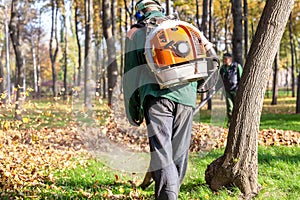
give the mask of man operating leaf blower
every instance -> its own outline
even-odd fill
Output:
[[[191,135],[193,115],[193,111],[196,106],[196,100],[197,90],[205,85],[208,81],[218,70],[219,62],[212,45],[197,28],[190,24],[179,20],[176,15],[164,16],[161,4],[155,0],[140,0],[136,5],[138,23],[132,26],[126,37],[126,45],[125,62],[123,83],[124,91],[124,98],[127,117],[129,121],[132,125],[139,126],[145,120],[147,127],[151,156],[149,170],[145,178],[144,182],[141,186],[145,188],[150,184],[152,179],[155,181],[155,199],[173,200],[178,199],[178,195],[180,187],[186,173]],[[200,87],[196,84],[200,82]]]

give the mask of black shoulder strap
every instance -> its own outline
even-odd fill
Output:
[[[134,24],[130,27],[133,28],[135,27],[136,28],[143,28],[147,25],[143,22],[139,22],[139,23]]]

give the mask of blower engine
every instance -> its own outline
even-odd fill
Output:
[[[155,75],[157,81],[161,88],[166,88],[190,82],[197,81],[209,76],[209,69],[206,57],[208,50],[212,49],[212,45],[196,27],[186,22],[178,20],[164,20],[153,18],[149,21],[148,32],[145,44],[145,54],[147,62],[152,71]]]

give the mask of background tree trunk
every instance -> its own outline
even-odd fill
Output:
[[[56,60],[58,52],[59,44],[58,46],[57,29],[57,20],[58,8],[57,1],[55,0],[51,0],[52,12],[52,19],[51,32],[50,39],[49,50],[51,62],[52,76],[52,80],[53,84],[52,86],[53,96],[56,97],[57,95],[57,91],[56,82],[57,78],[56,71]],[[55,42],[55,46],[53,51],[53,43]],[[55,41],[53,41],[54,39]]]
[[[7,6],[6,4],[4,8],[5,16],[5,39],[6,49],[6,61],[7,79],[7,99],[6,103],[8,104],[11,103],[11,77],[10,60],[10,55],[9,51],[10,47],[9,40],[9,32],[8,19]]]
[[[199,12],[199,0],[196,0],[196,20],[197,28],[201,30],[202,32],[199,20],[200,17]]]
[[[22,121],[22,105],[24,98],[25,93],[24,88],[24,81],[23,83],[24,75],[24,67],[22,51],[21,29],[22,27],[20,16],[18,12],[18,2],[17,0],[13,0],[12,2],[11,11],[11,18],[9,26],[10,35],[15,55],[16,63],[16,95],[15,112],[15,119],[18,120]]]
[[[207,31],[208,31],[208,7],[209,3],[208,5],[208,0],[203,0],[203,4],[202,17],[201,30],[206,38],[208,35]]]
[[[93,51],[92,45],[92,41],[93,11],[93,0],[85,0],[85,48],[84,69],[84,104],[87,111],[91,110],[92,108],[92,92],[96,92],[92,89],[96,88],[92,85],[92,74],[91,76],[92,70],[92,56],[93,54],[92,49]]]
[[[77,1],[75,3],[75,19],[74,17],[75,23],[75,32],[77,45],[78,51],[78,58],[77,77],[76,76],[76,69],[74,72],[74,83],[78,86],[80,86],[81,82],[81,68],[82,64],[81,57],[81,47],[79,35],[79,22],[80,24],[79,17],[80,13],[79,8]]]
[[[63,95],[63,99],[66,100],[67,98],[68,90],[67,83],[68,63],[67,65],[68,55],[68,37],[67,22],[66,9],[63,1],[62,0],[63,4],[63,8],[62,9],[64,10],[62,15],[63,21],[63,25],[62,29],[63,35],[63,45],[64,43],[63,52],[63,84],[64,88]]]
[[[243,67],[243,28],[242,21],[243,17],[242,12],[242,0],[231,0],[232,7],[233,23],[233,29],[232,42],[233,48],[232,46],[233,59],[234,61],[240,63]]]
[[[272,99],[271,105],[277,105],[278,89],[278,80],[277,75],[278,77],[279,63],[279,50],[275,57],[273,76],[273,78]]]
[[[4,78],[5,80],[4,73],[4,67],[2,63],[2,60],[4,53],[3,49],[2,51],[3,46],[1,46],[0,49],[0,95],[4,93]],[[4,103],[2,101],[2,97],[0,100],[0,103]]]
[[[300,114],[300,73],[298,73],[298,78],[296,79],[298,79],[297,83],[298,81],[297,88],[297,92],[296,107],[296,114]]]
[[[213,23],[214,19],[213,12],[214,8],[213,7],[213,0],[209,0],[209,28],[208,37],[209,41],[213,43],[213,29],[214,31],[213,27]],[[209,99],[207,103],[208,107],[207,108],[208,110],[212,110],[212,99]],[[211,91],[208,91],[207,94],[207,96],[209,96]]]
[[[295,56],[294,47],[293,34],[293,30],[292,25],[293,27],[293,21],[292,14],[291,12],[289,19],[289,31],[290,43],[291,59],[291,83],[292,97],[295,97]]]
[[[245,60],[246,59],[248,52],[248,42],[249,44],[248,39],[249,38],[248,34],[249,36],[248,31],[249,33],[248,28],[248,0],[244,0],[244,5],[243,7],[244,13],[243,17],[244,21],[244,53],[245,51],[244,56]]]
[[[113,34],[112,29],[114,26],[112,23],[111,9],[112,9],[111,5],[112,5],[110,1],[103,1],[103,33],[106,40],[107,47],[108,65],[107,71],[108,79],[108,105],[112,107],[112,99],[113,93],[117,80],[118,73],[117,69],[116,54],[115,39]],[[112,0],[113,3],[114,0]]]
[[[230,19],[230,7],[228,6],[226,11],[225,22],[225,28],[224,26],[225,30],[225,51],[228,52],[232,49],[231,47],[231,43],[228,41],[230,41],[229,39],[230,33],[229,29]]]
[[[166,3],[166,15],[169,15],[170,13],[171,8],[170,1],[171,0],[167,0],[165,1]]]
[[[293,6],[294,1],[277,0],[267,1],[260,20],[255,37],[250,49],[246,62],[236,98],[236,103],[233,112],[233,120],[229,128],[227,143],[224,155],[212,162],[208,167],[205,173],[205,180],[212,190],[218,190],[224,186],[228,186],[233,184],[239,188],[243,194],[243,199],[249,199],[253,196],[257,195],[260,189],[258,182],[258,160],[257,155],[258,141],[257,136],[259,129],[260,118],[265,90],[269,74],[271,70],[275,55],[277,52],[288,18]]]

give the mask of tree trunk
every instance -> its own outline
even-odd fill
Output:
[[[233,27],[232,44],[233,44],[232,50],[233,54],[233,60],[243,65],[243,37],[242,14],[242,0],[231,0],[232,7],[233,23],[234,24]]]
[[[166,15],[169,15],[170,13],[171,4],[170,6],[170,0],[166,0],[165,3],[166,1]]]
[[[31,35],[31,44],[32,58],[33,62],[34,74],[34,96],[36,97],[38,93],[38,76],[36,59],[36,51],[35,51],[36,49],[33,35]]]
[[[199,20],[200,17],[199,12],[199,0],[196,0],[196,20],[197,28],[201,30],[201,28]]]
[[[57,96],[56,79],[57,81],[56,68],[56,60],[58,52],[59,44],[58,46],[57,29],[57,22],[58,8],[57,1],[55,0],[51,0],[52,12],[52,20],[51,31],[49,49],[51,64],[52,74],[52,78],[53,86],[52,84],[53,97],[55,97]],[[55,42],[55,48],[53,51],[53,43]],[[53,41],[54,39],[55,41]]]
[[[208,35],[208,27],[207,29],[208,25],[208,0],[203,0],[203,9],[202,14],[203,12],[202,17],[201,30],[206,38]]]
[[[298,74],[297,89],[297,93],[296,108],[296,114],[300,114],[300,71]]]
[[[113,93],[117,80],[118,73],[117,69],[116,54],[115,39],[111,28],[115,26],[112,23],[111,9],[112,9],[111,5],[112,5],[110,1],[103,1],[103,33],[106,40],[107,47],[108,63],[108,67],[107,71],[108,75],[108,104],[111,108],[112,104],[112,99]],[[112,0],[113,3],[114,0]]]
[[[248,32],[248,0],[244,0],[244,18],[243,16],[244,20],[244,53],[245,51],[244,56],[245,60],[246,59],[248,51],[248,42],[249,44],[248,39],[249,38],[248,34],[249,30]]]
[[[93,23],[92,25],[93,19],[93,0],[85,0],[85,49],[84,70],[84,104],[87,111],[90,111],[92,108],[92,94],[94,87],[92,84],[92,56],[93,54],[92,49],[93,51],[92,44],[92,31]]]
[[[40,9],[39,18],[39,23],[38,27],[39,25],[37,40],[37,46],[36,44],[37,51],[36,49],[37,55],[37,87],[38,87],[37,91],[37,95],[38,99],[40,96],[40,92],[41,78],[41,60],[39,48],[40,48],[41,34],[41,11]]]
[[[292,77],[291,83],[292,97],[295,97],[295,57],[294,59],[295,54],[294,50],[293,33],[293,25],[292,14],[290,14],[289,21],[289,31],[290,43],[291,59],[291,79]]]
[[[213,38],[213,17],[214,19],[213,12],[214,8],[213,7],[213,0],[209,0],[209,35],[208,37],[210,42],[212,42]],[[212,110],[212,99],[209,99],[207,103],[208,105],[208,110]],[[211,91],[208,91],[207,94],[207,96],[209,96]]]
[[[231,47],[231,43],[229,42],[230,40],[229,41],[228,37],[230,33],[229,29],[230,19],[230,7],[228,6],[226,11],[225,22],[225,51],[228,52],[230,51]]]
[[[124,41],[122,24],[120,23],[119,27],[120,41],[121,54],[120,59],[120,72],[121,80],[123,79],[124,59]],[[119,14],[120,16],[119,21],[122,21],[122,15],[123,17],[122,8],[119,9]],[[122,87],[123,89],[122,82],[122,81],[120,81],[120,91],[122,94]]]
[[[4,67],[2,63],[2,59],[4,54],[3,52],[5,51],[2,51],[2,45],[0,48],[1,48],[0,51],[0,94],[1,96],[4,92]],[[0,99],[0,103],[4,103],[1,101],[3,101],[1,97]]]
[[[66,100],[67,98],[68,91],[67,84],[67,65],[68,47],[68,42],[67,25],[66,13],[66,10],[62,16],[63,18],[63,27],[62,27],[64,39],[63,40],[64,44],[63,55],[64,60],[63,67],[63,86],[64,84],[63,99]],[[62,9],[66,9],[65,7]]]
[[[208,167],[205,173],[205,180],[212,190],[217,190],[230,185],[234,185],[238,187],[243,194],[243,198],[249,199],[253,196],[257,195],[260,189],[258,182],[258,160],[257,156],[259,124],[265,90],[269,74],[272,68],[272,64],[278,49],[288,18],[295,1],[277,0],[267,1],[260,20],[255,37],[251,46],[237,93],[235,106],[233,112],[233,120],[229,128],[227,143],[224,155],[212,162]]]
[[[5,31],[6,55],[6,60],[7,78],[7,99],[6,103],[9,104],[11,103],[11,78],[10,61],[10,55],[9,51],[10,47],[9,42],[9,35],[8,18],[7,9],[7,5],[5,5]]]
[[[278,89],[278,78],[277,78],[279,67],[279,52],[280,54],[279,50],[275,57],[274,67],[273,78],[273,86],[272,91],[273,89],[272,95],[273,93],[272,97],[272,100],[271,105],[277,105]]]
[[[79,17],[79,13],[80,13],[78,4],[76,2],[75,11],[75,31],[77,44],[78,50],[78,60],[77,77],[76,76],[76,71],[74,71],[74,80],[75,78],[74,82],[75,84],[77,83],[77,86],[80,86],[81,82],[81,69],[82,71],[81,66],[82,66],[81,63],[82,62],[81,59],[81,47],[79,35],[79,22],[80,24]],[[76,77],[77,78],[77,82],[76,79]]]
[[[9,26],[10,35],[15,55],[16,63],[16,95],[15,112],[15,119],[18,120],[22,121],[22,106],[25,92],[24,89],[24,84],[23,80],[24,76],[24,65],[23,60],[22,49],[21,30],[22,26],[19,18],[18,9],[17,11],[18,6],[18,2],[17,0],[13,0],[12,2],[11,11],[11,18]]]

